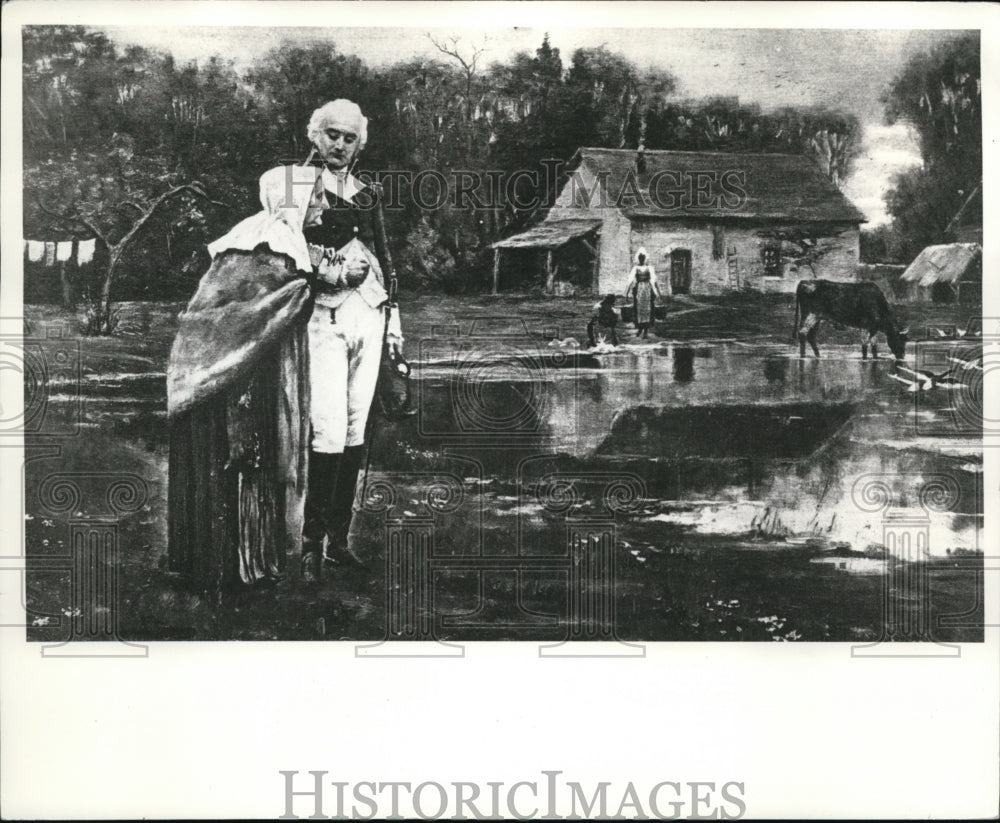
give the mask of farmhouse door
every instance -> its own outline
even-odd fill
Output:
[[[671,252],[670,257],[670,280],[672,292],[676,294],[686,294],[690,292],[691,280],[691,250],[679,249]]]

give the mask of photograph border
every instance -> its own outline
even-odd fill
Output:
[[[286,811],[284,772],[326,771],[325,779],[350,786],[391,781],[516,785],[526,781],[544,785],[549,770],[588,788],[609,781],[616,804],[629,783],[644,797],[661,782],[740,784],[747,817],[984,817],[998,814],[1000,733],[1000,555],[985,553],[985,642],[960,645],[960,654],[934,655],[933,644],[907,644],[905,656],[857,655],[847,643],[643,643],[643,655],[589,656],[584,643],[572,657],[540,655],[538,642],[463,642],[463,654],[389,656],[358,653],[354,642],[180,642],[139,644],[116,658],[59,656],[25,640],[23,526],[24,443],[15,437],[0,441],[0,523],[4,523],[0,595],[0,789],[4,817],[273,817]],[[392,27],[476,29],[519,26],[534,28],[944,28],[981,29],[985,135],[1000,133],[1000,7],[977,3],[595,3],[245,2],[241,0],[61,2],[15,0],[3,6],[2,250],[0,254],[0,336],[22,336],[20,26],[49,23],[169,25],[313,26]],[[1000,487],[1000,452],[985,448],[983,483],[986,507],[982,546],[1000,546],[996,501]],[[7,374],[0,387],[5,420],[24,406],[21,378]],[[1000,179],[996,141],[984,140],[983,180]],[[984,188],[984,224],[995,225],[999,213],[995,186]],[[984,278],[983,306],[1000,305],[1000,278]],[[1000,271],[1000,245],[985,244],[984,271]],[[984,409],[1000,409],[996,375],[985,384]],[[294,808],[301,818],[312,813],[308,796]]]

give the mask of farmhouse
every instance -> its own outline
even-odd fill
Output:
[[[580,148],[571,162],[569,174],[543,221],[524,232],[494,243],[493,291],[545,282],[548,293],[587,292],[624,292],[636,251],[645,247],[661,284],[669,283],[674,293],[713,294],[746,288],[769,292],[793,292],[799,279],[814,277],[853,281],[859,260],[859,227],[866,220],[808,156]]]

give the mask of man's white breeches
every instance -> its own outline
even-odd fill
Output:
[[[310,362],[312,449],[324,453],[342,453],[345,447],[363,445],[366,424],[378,376],[384,332],[385,315],[382,309],[372,308],[356,291],[336,307],[333,323],[330,309],[317,300],[308,327]]]

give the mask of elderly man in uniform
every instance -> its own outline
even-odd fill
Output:
[[[311,402],[311,439],[308,484],[303,528],[302,577],[311,582],[319,578],[323,559],[336,566],[350,568],[364,565],[348,545],[357,481],[363,460],[366,425],[377,381],[384,340],[398,355],[403,341],[396,304],[390,302],[390,261],[375,204],[379,189],[362,184],[350,171],[368,139],[367,120],[356,103],[340,98],[322,106],[311,115],[307,134],[323,163],[323,207],[303,229],[317,273],[314,309],[308,325]]]

